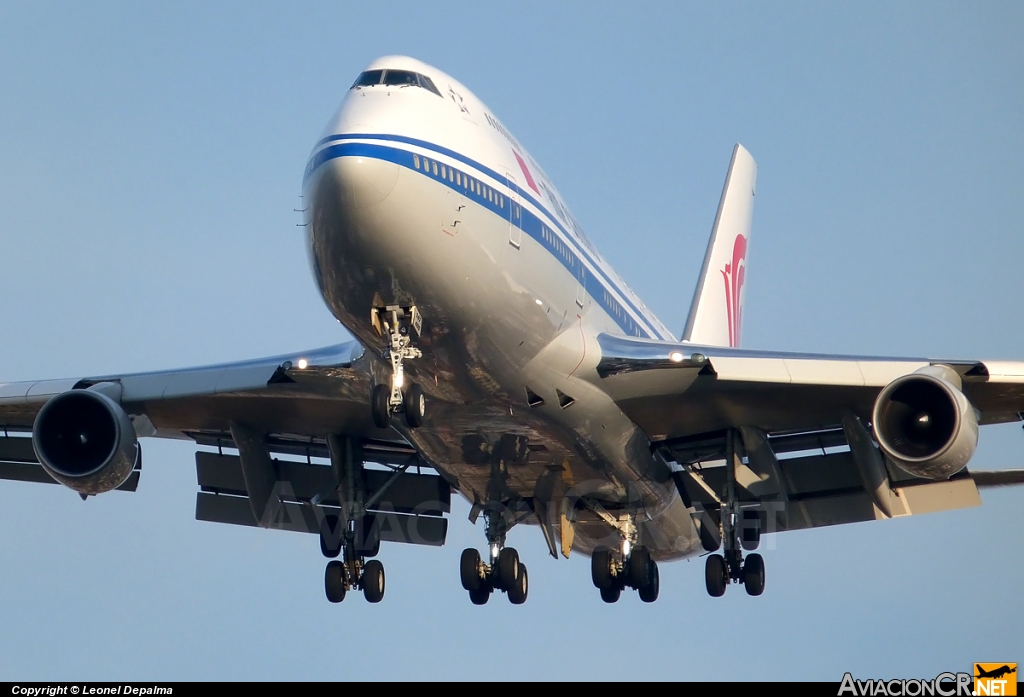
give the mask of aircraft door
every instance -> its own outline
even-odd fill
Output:
[[[575,262],[578,282],[577,284],[576,303],[579,308],[583,308],[585,299],[586,270],[581,258],[576,257]]]
[[[509,223],[509,243],[518,250],[521,246],[522,232],[522,224],[521,209],[517,192],[516,180],[512,175],[507,173],[506,177],[509,190],[509,198],[508,202],[507,215]]]

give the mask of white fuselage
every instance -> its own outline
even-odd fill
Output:
[[[607,333],[672,340],[673,336],[593,249],[537,163],[469,90],[434,68],[404,56],[377,60],[367,68],[405,70],[428,76],[440,94],[420,86],[376,84],[351,89],[315,147],[303,178],[311,261],[318,286],[331,312],[369,349],[378,354],[385,344],[371,324],[371,307],[415,305],[423,315],[422,358],[407,363],[407,375],[422,386],[431,404],[423,427],[401,431],[472,502],[527,500],[559,521],[562,512],[578,519],[576,548],[586,551],[609,542],[614,531],[576,502],[585,495],[616,516],[639,515],[644,543],[660,558],[678,557],[695,549],[695,532],[661,459],[652,453],[648,439],[601,389],[594,368],[601,354],[593,337]],[[376,380],[387,380],[387,366],[380,360]]]

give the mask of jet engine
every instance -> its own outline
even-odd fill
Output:
[[[134,428],[128,416],[118,403],[99,391],[79,389],[62,393],[50,399],[38,412],[33,427],[32,442],[36,456],[47,473],[57,481],[82,494],[94,495],[116,489],[129,477],[137,460],[139,447]]]
[[[897,378],[882,390],[875,402],[872,421],[876,438],[881,449],[893,462],[909,473],[919,477],[936,480],[945,479],[960,471],[974,454],[978,441],[977,413],[962,392],[960,376],[947,366],[927,366],[912,374]]]

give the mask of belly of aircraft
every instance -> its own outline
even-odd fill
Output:
[[[661,558],[676,557],[693,547],[694,536],[688,516],[664,516],[677,497],[670,484],[642,485],[643,492],[629,491],[636,473],[618,467],[624,448],[637,450],[632,459],[650,457],[646,442],[604,444],[580,435],[580,430],[531,408],[523,379],[524,367],[561,335],[575,336],[583,309],[576,304],[576,289],[560,265],[524,245],[509,244],[509,223],[452,190],[391,162],[346,156],[326,163],[307,191],[310,255],[316,281],[331,312],[372,352],[380,352],[385,344],[370,322],[371,308],[390,305],[416,306],[423,317],[423,331],[417,342],[424,357],[406,363],[407,377],[421,385],[431,405],[422,428],[399,429],[434,466],[454,480],[457,488],[475,504],[497,499],[559,500],[595,495],[612,501],[639,496],[658,511],[659,524],[649,523],[652,550]],[[598,519],[588,520],[586,511],[576,514],[581,519],[574,548],[586,553],[615,530]],[[378,360],[372,366],[376,383],[388,381],[389,366]],[[557,530],[566,511],[541,506]],[[527,288],[520,279],[534,281]]]

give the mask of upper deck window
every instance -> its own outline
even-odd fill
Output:
[[[358,88],[383,84],[384,85],[401,87],[410,86],[422,87],[441,97],[440,93],[430,78],[412,71],[387,69],[389,70],[372,70],[363,72],[351,87]]]

